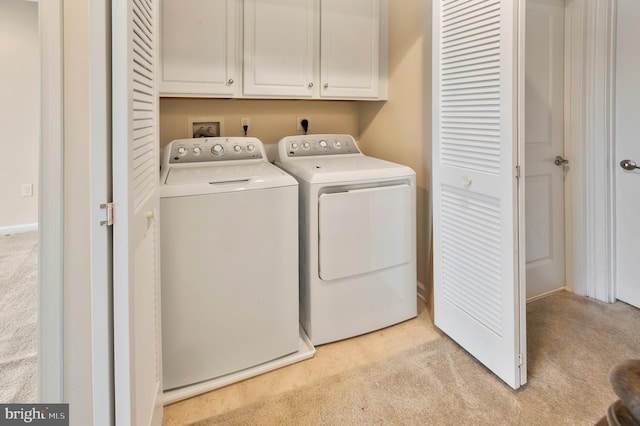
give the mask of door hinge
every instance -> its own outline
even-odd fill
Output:
[[[523,354],[521,353],[519,353],[517,357],[518,364],[518,368],[519,367],[523,365]]]
[[[113,202],[110,202],[106,203],[100,204],[100,209],[105,209],[106,211],[106,220],[99,221],[101,226],[107,225],[105,226],[112,226],[114,223],[114,204]]]
[[[516,178],[519,179],[520,179],[521,175],[521,169],[519,165],[516,165]]]

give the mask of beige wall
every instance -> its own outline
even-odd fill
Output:
[[[39,114],[39,68],[38,37],[38,3],[21,0],[2,0],[0,4],[0,55],[2,62],[0,70],[0,144],[3,154],[0,159],[0,228],[37,223],[38,219],[38,200]],[[33,197],[21,197],[21,184],[33,184]]]
[[[401,1],[389,1],[389,69],[388,102],[271,100],[190,99],[170,98],[162,99],[160,105],[160,138],[162,147],[174,139],[189,137],[189,117],[221,117],[224,121],[224,136],[242,135],[240,117],[249,117],[251,124],[248,136],[255,136],[267,144],[276,143],[282,136],[302,133],[296,130],[296,117],[303,115],[310,119],[309,133],[349,133],[356,138],[365,154],[410,166],[417,172],[417,231],[418,281],[425,287],[429,287],[429,272],[428,267],[430,228],[430,213],[431,103],[431,5],[421,0],[405,0]],[[421,288],[421,294],[426,297],[426,288]]]
[[[242,136],[241,118],[250,118],[249,136],[256,137],[266,144],[275,144],[283,137],[289,135],[302,134],[302,131],[296,130],[297,117],[304,116],[309,119],[309,133],[342,133],[353,134],[355,138],[359,135],[358,114],[358,103],[347,101],[264,100],[201,99],[163,98],[160,103],[160,142],[161,148],[175,139],[192,137],[189,133],[189,118],[221,118],[223,122],[223,136]]]
[[[361,103],[359,116],[361,148],[366,154],[409,166],[415,170],[417,175],[417,239],[418,281],[426,287],[430,284],[428,267],[430,227],[431,119],[431,4],[422,0],[389,1],[389,68],[388,101],[384,103]]]

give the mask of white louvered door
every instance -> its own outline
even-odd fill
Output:
[[[158,106],[156,79],[157,55],[157,0],[122,0],[112,2],[112,54],[113,198],[115,207],[113,268],[115,417],[117,425],[139,425],[162,424],[161,384],[159,292],[159,236],[157,218],[159,203],[158,181],[159,167],[157,128]]]
[[[433,73],[433,194],[434,216],[434,296],[435,324],[448,335],[515,390],[526,382],[524,283],[518,222],[522,219],[521,201],[524,193],[519,190],[516,168],[519,150],[519,77],[518,51],[522,52],[521,45],[518,0],[436,0],[434,4]]]

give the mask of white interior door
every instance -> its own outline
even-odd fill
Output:
[[[435,324],[510,386],[517,389],[526,382],[525,320],[522,267],[520,257],[519,215],[522,211],[518,203],[521,199],[516,171],[518,162],[519,66],[519,2],[511,0],[493,0],[466,2],[451,0],[438,0],[434,2],[433,75],[433,117],[434,295]]]
[[[640,213],[640,169],[626,170],[619,165],[622,160],[630,160],[640,167],[640,55],[638,55],[638,42],[640,38],[640,2],[636,0],[618,0],[617,7],[616,97],[616,124],[615,160],[617,164],[615,180],[616,192],[616,264],[617,298],[635,306],[640,307]]]
[[[125,0],[113,2],[112,17],[113,195],[116,212],[114,226],[114,352],[116,424],[129,425],[160,424],[162,419],[161,390],[159,291],[159,233],[156,219],[159,205],[158,182],[157,98],[156,73],[157,3],[153,0]]]
[[[565,286],[564,206],[564,178],[567,165],[554,163],[555,157],[564,155],[564,0],[526,0],[525,114],[526,202],[526,259],[527,263],[526,282],[527,298],[539,296]]]

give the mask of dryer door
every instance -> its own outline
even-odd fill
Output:
[[[399,185],[352,190],[344,192],[322,194],[319,198],[319,273],[321,280],[328,281],[371,272],[410,262],[411,258],[413,239],[411,234],[412,214],[412,189],[407,183]]]

